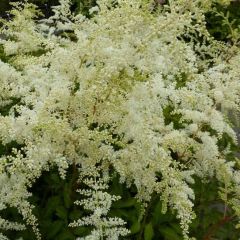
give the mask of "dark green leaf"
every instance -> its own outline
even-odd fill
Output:
[[[130,229],[132,235],[133,234],[138,233],[140,231],[141,227],[141,223],[138,221],[137,221],[133,223]]]
[[[62,221],[56,221],[52,223],[48,228],[48,234],[47,232],[48,239],[52,239],[54,237],[61,231],[64,225],[64,222]]]
[[[115,208],[127,208],[133,206],[136,202],[135,198],[128,198],[130,199],[122,200],[122,199],[114,203],[113,203],[112,207]]]
[[[64,187],[63,195],[65,207],[68,208],[72,205],[71,194],[71,187],[70,185],[66,183]]]
[[[182,240],[182,238],[173,228],[165,226],[164,226],[159,229],[159,230],[164,237],[165,240]]]
[[[71,233],[71,231],[67,229],[65,229],[59,233],[56,238],[56,240],[74,240],[76,239],[73,233]]]
[[[64,220],[67,219],[67,214],[68,216],[67,209],[62,206],[58,206],[56,209],[56,215],[62,219]]]

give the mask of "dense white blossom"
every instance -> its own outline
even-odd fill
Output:
[[[79,181],[84,181],[90,190],[80,189],[83,200],[75,202],[93,213],[74,222],[70,226],[92,225],[94,229],[89,236],[78,239],[91,240],[105,239],[114,240],[129,233],[122,219],[108,217],[112,202],[118,200],[119,196],[112,196],[106,191],[110,180],[109,171],[112,167],[119,175],[121,183],[126,182],[128,186],[134,184],[138,192],[136,197],[146,205],[155,191],[163,204],[163,213],[170,209],[176,211],[183,231],[184,239],[189,239],[189,225],[195,216],[193,211],[194,195],[191,185],[195,176],[205,179],[216,177],[220,186],[225,185],[224,192],[220,187],[220,196],[236,213],[240,218],[240,174],[226,156],[230,148],[221,149],[218,143],[226,134],[232,143],[237,143],[236,135],[226,113],[230,109],[238,112],[240,101],[240,70],[239,66],[240,52],[236,46],[229,46],[213,40],[206,28],[204,12],[211,9],[211,1],[207,0],[188,1],[184,0],[170,1],[169,7],[161,7],[155,12],[151,11],[152,2],[137,0],[120,0],[114,8],[108,0],[99,0],[98,6],[90,10],[92,18],[88,19],[80,14],[72,15],[70,9],[70,0],[60,0],[61,5],[54,8],[54,16],[40,21],[34,20],[36,9],[27,2],[23,8],[17,3],[12,13],[15,16],[12,21],[5,22],[2,30],[7,39],[0,41],[5,53],[10,59],[8,63],[0,61],[0,143],[6,145],[16,141],[22,149],[13,149],[0,157],[0,211],[10,206],[16,207],[27,225],[32,226],[37,238],[41,239],[37,226],[37,220],[32,212],[33,206],[28,201],[30,187],[41,175],[43,171],[51,171],[52,166],[58,166],[60,176],[64,179],[68,167],[72,165],[77,167],[79,172]],[[0,218],[0,228],[22,230],[23,225]],[[201,36],[204,40],[202,44],[196,43],[195,36]],[[226,199],[227,192],[232,198]],[[7,238],[0,234],[1,239]],[[184,36],[190,39],[185,41]],[[4,112],[7,107],[10,111]],[[226,3],[230,1],[218,1]]]

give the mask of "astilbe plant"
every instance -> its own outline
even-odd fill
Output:
[[[11,12],[13,21],[2,21],[1,31],[5,38],[1,42],[5,57],[0,61],[0,140],[2,146],[10,146],[7,151],[3,152],[0,159],[0,211],[12,207],[17,208],[25,223],[10,222],[9,219],[0,218],[0,230],[22,230],[28,225],[32,226],[37,239],[41,239],[37,218],[33,214],[33,206],[28,200],[31,195],[31,187],[45,171],[51,171],[54,166],[58,168],[60,176],[64,179],[68,168],[73,166],[78,175],[79,192],[82,200],[76,202],[88,211],[89,215],[71,223],[69,227],[73,227],[85,225],[94,227],[90,234],[79,239],[115,239],[124,238],[128,233],[121,218],[107,216],[113,201],[119,200],[119,196],[111,195],[107,190],[113,173],[118,173],[120,182],[137,188],[136,198],[146,207],[155,193],[162,203],[162,212],[170,211],[175,212],[183,232],[184,239],[189,239],[189,225],[195,217],[193,184],[196,176],[205,182],[213,178],[217,179],[219,190],[219,196],[240,218],[240,175],[238,158],[228,158],[238,140],[224,109],[239,111],[240,75],[239,63],[240,57],[238,41],[231,45],[214,40],[207,31],[204,13],[211,10],[211,0],[197,0],[193,1],[177,0],[156,6],[149,0],[121,0],[114,2],[107,0],[98,0],[98,5],[90,10],[91,17],[87,18],[80,14],[71,14],[69,0],[62,0],[60,5],[54,8],[54,15],[48,19],[38,19],[39,13],[32,4],[15,3]],[[220,142],[225,138],[229,139],[225,147],[220,147]],[[2,234],[0,239],[8,239]]]

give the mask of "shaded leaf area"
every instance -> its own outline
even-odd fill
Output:
[[[57,0],[29,0],[29,2],[37,5],[39,9],[43,12],[46,17],[50,16],[52,14],[51,7],[59,4],[59,1]],[[8,14],[6,13],[11,9],[11,5],[10,2],[22,2],[24,1],[12,0],[14,1],[5,0],[1,0],[0,3],[0,16],[4,18],[9,18]]]
[[[240,1],[236,0],[238,1],[232,1],[230,5],[226,7],[224,7],[221,5],[216,5],[216,11],[220,13],[221,13],[222,16],[215,14],[211,12],[206,14],[207,28],[210,33],[215,39],[223,41],[229,41],[229,39],[231,34],[231,30],[229,25],[225,23],[224,22],[224,16],[228,17],[229,21],[232,25],[231,27],[234,29],[238,28],[240,24]]]
[[[66,180],[61,179],[58,174],[57,169],[52,169],[51,172],[45,172],[36,182],[32,188],[33,195],[29,200],[35,206],[34,213],[39,220],[39,228],[44,240],[73,240],[79,237],[86,236],[92,230],[91,226],[85,227],[76,227],[74,228],[68,227],[69,223],[89,214],[79,206],[74,205],[74,201],[79,200],[82,196],[75,192],[78,187],[83,188],[86,186],[77,183],[77,175],[73,168],[69,168]],[[174,211],[169,210],[166,214],[162,214],[162,205],[158,195],[153,195],[152,200],[145,210],[144,215],[142,206],[134,197],[137,192],[134,186],[127,188],[125,184],[120,184],[118,176],[115,173],[110,184],[109,193],[122,196],[122,199],[114,202],[108,216],[111,217],[120,217],[127,222],[127,226],[131,233],[126,237],[119,238],[125,240],[183,240],[180,226]],[[214,179],[203,184],[197,177],[193,187],[196,193],[195,208],[197,217],[190,226],[190,235],[203,240],[215,239],[222,240],[235,240],[239,239],[240,235],[239,231],[235,229],[234,225],[236,222],[231,210],[219,199],[216,186],[217,181]],[[11,239],[15,239],[21,237],[25,240],[32,240],[36,238],[29,226],[25,231],[21,232],[9,231],[3,232]],[[23,223],[20,215],[16,209],[9,208],[6,210],[2,211],[2,216],[7,219]]]
[[[235,218],[233,211],[226,205],[220,200],[217,187],[217,180],[213,178],[204,184],[200,182],[200,180],[196,178],[194,187],[196,196],[195,205],[194,209],[197,215],[197,217],[193,222],[190,227],[190,231],[192,236],[196,237],[196,239],[208,240],[212,239],[225,240],[235,240],[239,239],[240,235],[239,231],[234,227],[237,223],[237,218]]]
[[[0,107],[0,114],[3,116],[7,116],[12,108],[13,107],[16,105],[20,105],[20,101],[22,101],[18,98],[14,98],[10,99],[11,101],[9,104],[3,107]],[[17,116],[17,112],[15,110],[14,112],[15,116]]]
[[[94,6],[96,5],[96,0],[72,0],[72,6],[71,10],[74,12],[80,12],[85,15],[89,16],[89,9]],[[51,9],[52,6],[55,6],[59,4],[59,0],[29,0],[29,2],[34,4],[38,6],[38,7],[43,13],[45,17],[48,17],[52,15],[53,13]],[[1,0],[0,3],[0,17],[6,18],[10,18],[9,17],[7,14],[7,10],[8,12],[11,8],[11,5],[9,0]],[[23,2],[23,0],[14,0],[11,2]]]
[[[7,63],[9,61],[10,57],[8,56],[6,56],[5,52],[4,54],[4,49],[2,45],[0,45],[0,60]]]
[[[33,196],[29,200],[35,207],[33,212],[38,219],[39,227],[43,239],[54,240],[54,239],[63,240],[72,240],[79,236],[85,236],[92,229],[84,227],[72,228],[68,227],[69,223],[80,218],[85,213],[74,205],[74,201],[78,199],[79,195],[75,192],[76,175],[72,174],[74,169],[69,169],[67,176],[65,180],[61,179],[58,174],[57,169],[54,169],[50,172],[45,172],[35,183],[32,188]],[[25,231],[21,232],[7,231],[6,234],[10,239],[14,239],[18,237],[23,237],[24,240],[33,240],[35,237],[29,226]],[[20,222],[22,222],[19,215],[16,210],[11,208],[4,211],[3,217]]]

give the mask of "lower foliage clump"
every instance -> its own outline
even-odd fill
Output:
[[[187,1],[183,0],[170,1],[165,4],[141,0],[98,1],[96,6],[90,9],[88,19],[85,15],[72,13],[69,0],[63,0],[53,10],[54,15],[45,20],[33,4],[13,3],[12,21],[2,20],[2,30],[0,70],[0,148],[0,235],[1,239],[66,239],[103,240],[132,239],[136,240],[167,239],[209,239],[214,236],[223,239],[231,233],[231,239],[240,238],[234,226],[239,227],[240,178],[237,137],[227,112],[238,113],[240,104],[239,33],[230,23],[232,35],[227,36],[232,40],[228,43],[213,38],[206,27],[206,13],[210,12],[214,2],[206,0]],[[214,1],[218,4],[229,4],[229,1]]]

